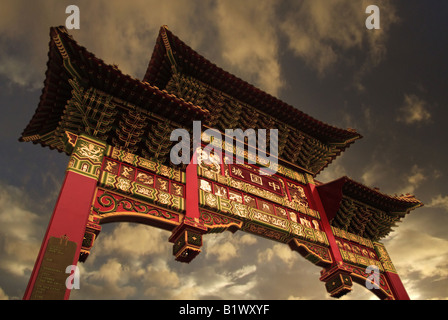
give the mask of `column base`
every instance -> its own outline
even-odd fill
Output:
[[[325,286],[327,291],[331,297],[335,298],[339,298],[350,292],[352,289],[353,282],[350,275],[351,271],[347,267],[342,264],[333,266],[330,269],[322,270],[320,280],[325,282]]]
[[[182,224],[181,224],[173,230],[173,232],[169,239],[169,241],[173,243],[173,255],[175,256],[175,260],[181,262],[185,263],[189,263],[201,252],[202,242],[202,235],[207,232],[207,228],[203,225],[196,221],[190,218],[185,218]]]

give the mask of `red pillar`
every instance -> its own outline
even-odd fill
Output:
[[[331,254],[333,258],[333,262],[332,266],[326,269],[322,270],[320,280],[326,283],[327,292],[333,297],[338,298],[351,291],[352,281],[350,274],[351,273],[350,269],[346,267],[334,237],[328,217],[324,207],[320,198],[319,192],[314,184],[309,183],[309,187],[316,210],[320,213],[322,228],[326,235],[329,242]]]
[[[319,192],[314,184],[308,183],[311,192],[315,207],[315,208],[320,214],[321,222],[323,231],[326,233],[330,246],[330,250],[335,263],[340,264],[338,263],[343,261],[343,260],[338,247],[332,231],[330,223],[323,205],[320,198]]]
[[[197,155],[195,151],[191,160],[186,169],[186,214],[185,212],[186,217],[190,218],[194,220],[199,218],[199,185],[198,174]]]
[[[384,270],[384,275],[391,289],[394,299],[399,300],[411,300],[397,272],[384,245],[378,242],[373,242],[374,246],[378,256],[383,266]]]
[[[391,272],[384,272],[385,276],[390,286],[393,293],[395,299],[398,300],[410,300],[410,298],[398,274]]]
[[[56,205],[45,235],[28,284],[23,299],[68,299],[71,291],[65,287],[65,279],[70,276],[64,272],[67,266],[77,264],[94,195],[106,144],[85,136],[77,137],[70,135],[73,151],[66,174]],[[50,238],[54,243],[55,238],[60,238],[61,250],[49,246]],[[69,244],[68,249],[64,249],[63,244]],[[76,139],[76,143],[72,140]]]
[[[183,220],[179,226],[174,229],[169,239],[174,245],[173,248],[173,254],[176,258],[176,261],[189,263],[201,252],[202,242],[202,235],[206,233],[207,229],[200,220],[199,205],[199,189],[197,155],[195,151],[191,160],[186,169],[186,210]]]

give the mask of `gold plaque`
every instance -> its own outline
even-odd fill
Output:
[[[66,292],[66,280],[71,274],[65,273],[68,266],[72,265],[75,255],[77,246],[76,242],[70,241],[66,238],[50,237],[44,255],[32,292],[30,298],[32,300],[63,300]]]

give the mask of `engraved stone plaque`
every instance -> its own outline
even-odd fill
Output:
[[[33,289],[30,299],[33,300],[63,300],[67,288],[66,287],[65,282],[69,275],[68,273],[65,273],[67,267],[72,265],[76,251],[77,246],[76,242],[70,241],[66,238],[50,237]]]

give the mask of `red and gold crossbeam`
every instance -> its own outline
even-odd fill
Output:
[[[366,271],[367,266],[376,265],[380,269],[379,286],[374,293],[383,299],[407,299],[408,297],[383,245],[331,226],[312,177],[304,173],[294,172],[280,166],[278,174],[267,177],[259,174],[258,167],[253,165],[228,163],[224,160],[216,166],[201,162],[195,153],[185,172],[108,145],[86,135],[79,136],[66,132],[66,150],[71,154],[64,182],[23,299],[69,299],[70,291],[65,284],[67,266],[86,261],[101,230],[101,224],[112,222],[137,222],[168,230],[171,234],[169,240],[173,245],[173,255],[177,261],[189,263],[201,252],[204,234],[240,230],[284,243],[314,264],[323,268],[320,277],[331,297],[339,297],[351,291],[353,281],[364,285],[370,275]]]

